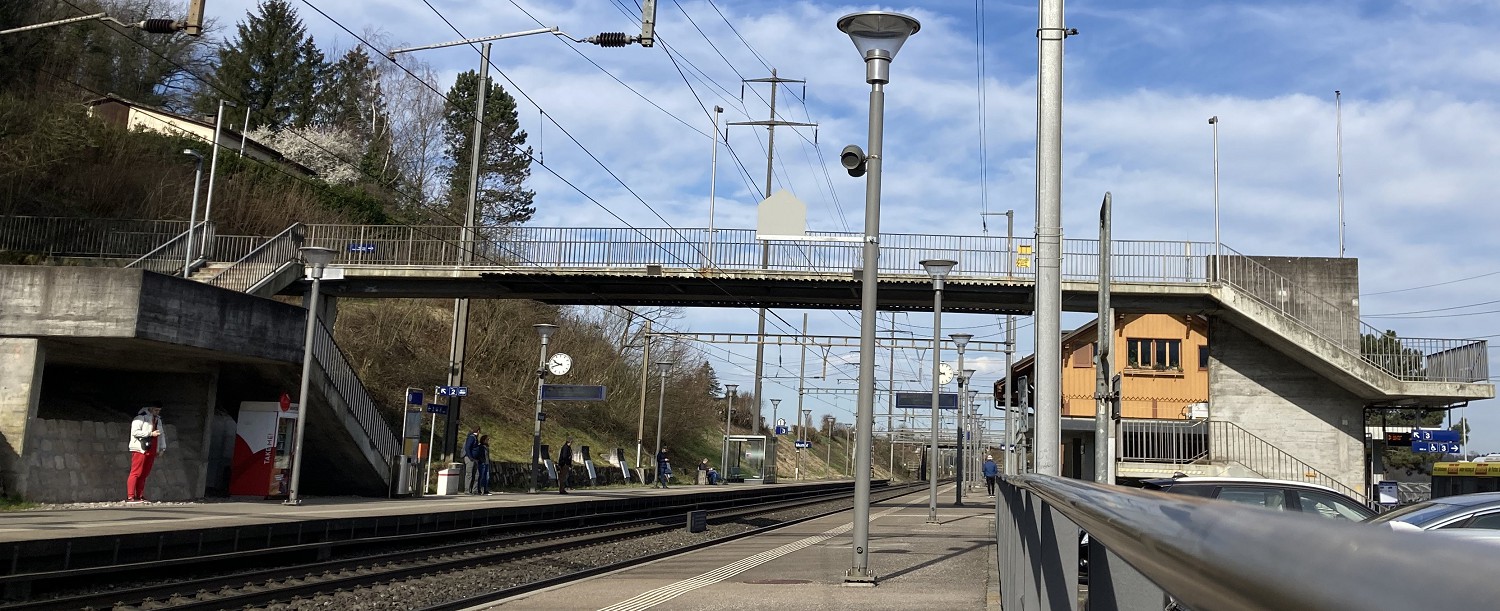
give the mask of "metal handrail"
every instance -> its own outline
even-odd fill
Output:
[[[49,217],[0,215],[0,251],[36,253],[56,257],[119,258],[135,259],[157,248],[165,241],[184,232],[189,221],[134,219],[90,219],[66,217]]]
[[[1196,464],[1204,462],[1235,462],[1265,478],[1310,482],[1330,488],[1362,502],[1367,502],[1365,494],[1347,485],[1233,422],[1225,421],[1138,420],[1126,419],[1120,421],[1121,460],[1176,465]]]
[[[193,235],[193,245],[205,244],[214,239],[214,224],[209,221],[202,221],[186,230],[137,259],[127,264],[125,268],[138,268],[164,274],[181,276],[187,263],[188,235]],[[195,251],[195,259],[200,255]]]
[[[1495,589],[1487,570],[1495,556],[1493,544],[1426,533],[1406,533],[1375,526],[1273,511],[1187,495],[1162,493],[1042,475],[1003,477],[997,497],[996,517],[1001,607],[1009,611],[1078,608],[1079,528],[1089,533],[1088,602],[1089,609],[1145,609],[1184,608],[1196,611],[1321,611],[1430,608],[1436,595],[1445,609],[1493,609]],[[1411,550],[1442,548],[1443,562]]]
[[[342,398],[348,412],[355,420],[365,434],[370,448],[380,455],[382,464],[389,465],[393,457],[401,453],[400,441],[394,433],[390,423],[383,417],[350,364],[347,357],[336,343],[329,329],[319,320],[315,328],[313,347],[314,358],[324,373],[324,377]]]
[[[305,241],[305,224],[295,223],[283,231],[252,250],[208,281],[212,286],[243,292],[251,290],[264,280],[274,274],[284,266],[298,258],[298,249]]]

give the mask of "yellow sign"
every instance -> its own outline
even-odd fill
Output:
[[[1018,248],[1018,254],[1023,255],[1028,255],[1032,254],[1032,246],[1028,245],[1019,245]]]
[[[1449,462],[1440,462],[1433,465],[1433,475],[1454,476],[1500,476],[1500,463]]]
[[[1031,265],[1031,258],[1023,256],[1016,259],[1016,266],[1019,268],[1029,268]]]

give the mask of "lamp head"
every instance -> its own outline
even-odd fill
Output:
[[[950,337],[957,347],[961,350],[972,339],[973,335],[966,333],[955,333],[950,335]]]
[[[977,373],[977,369],[963,369],[964,380],[972,380],[973,376]]]
[[[202,161],[203,157],[202,153],[192,149],[184,149],[182,152],[183,154],[188,155],[195,157],[198,161]]]
[[[930,259],[919,262],[929,275],[936,281],[942,281],[958,263],[953,260]]]
[[[306,246],[299,249],[303,261],[309,266],[313,267],[315,271],[315,277],[321,277],[321,270],[327,266],[336,256],[337,252],[331,249],[320,247]]]
[[[657,365],[660,374],[664,376],[670,369],[675,363],[668,361],[657,361],[655,364]]]
[[[726,393],[729,395],[734,395],[737,393],[738,385],[736,384],[725,384]]]
[[[770,399],[770,401],[773,405],[773,408],[778,407],[780,402],[781,402],[781,399],[777,398],[779,399]]]
[[[557,325],[553,324],[540,323],[538,324],[534,324],[533,327],[541,338],[546,339],[550,338],[559,328]]]
[[[1217,124],[1218,120],[1217,116],[1213,116],[1208,119],[1208,124],[1213,125]]]
[[[849,35],[862,57],[868,60],[874,58],[893,59],[908,37],[920,30],[920,23],[915,19],[902,14],[884,11],[868,11],[857,13],[853,13],[840,18],[837,23],[839,30]]]

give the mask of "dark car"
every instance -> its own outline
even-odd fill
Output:
[[[1180,477],[1143,480],[1142,488],[1177,494],[1186,494],[1284,511],[1300,512],[1327,518],[1357,522],[1364,521],[1376,516],[1375,512],[1358,501],[1327,487],[1302,482],[1249,478],[1217,477]]]
[[[1369,520],[1368,523],[1394,526],[1399,523],[1422,530],[1455,529],[1500,529],[1500,492],[1485,492],[1436,498],[1396,509]]]

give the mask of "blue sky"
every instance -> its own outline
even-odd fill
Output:
[[[1224,244],[1251,255],[1338,256],[1338,237],[1334,89],[1342,91],[1346,255],[1360,258],[1362,309],[1368,323],[1409,337],[1500,337],[1500,305],[1461,307],[1500,299],[1497,243],[1500,142],[1500,5],[1484,0],[1245,2],[1074,0],[1067,4],[1067,25],[1081,31],[1066,44],[1063,193],[1065,237],[1091,238],[1099,199],[1107,189],[1115,194],[1115,239],[1213,241],[1211,116],[1220,116],[1221,226]],[[537,36],[496,42],[495,60],[520,100],[522,124],[561,180],[536,169],[537,226],[619,226],[660,227],[659,215],[676,227],[706,227],[712,105],[724,105],[726,122],[766,119],[765,86],[751,86],[740,101],[740,78],[761,78],[774,66],[782,77],[807,80],[779,97],[780,119],[820,123],[815,149],[812,130],[778,131],[776,183],[808,203],[810,229],[859,231],[864,186],[830,166],[844,143],[864,143],[868,91],[859,56],[833,23],[844,13],[869,9],[897,10],[924,24],[896,58],[888,91],[883,232],[977,235],[982,213],[1015,209],[1018,235],[1032,233],[1037,5],[1033,2],[984,2],[981,45],[976,45],[976,3],[951,1],[889,6],[821,2],[660,0],[657,48],[600,49]],[[468,37],[537,28],[526,13],[579,37],[606,31],[638,32],[640,24],[609,0],[484,2],[429,0]],[[460,37],[422,1],[299,0],[292,2],[321,46],[347,48],[358,42],[310,7],[315,6],[355,32],[377,31],[395,45],[429,44]],[[765,170],[764,130],[737,126],[721,156],[715,223],[720,228],[751,228]],[[695,332],[754,333],[754,312],[689,310],[674,326]],[[1476,450],[1500,451],[1500,404],[1487,400],[1468,406]],[[706,353],[724,380],[749,388],[752,350],[708,346]],[[455,48],[422,53],[448,86],[454,74],[477,65],[475,50]],[[1001,339],[996,317],[949,315],[943,331],[966,330],[987,341]],[[813,312],[812,334],[856,335],[857,313]],[[810,397],[809,409],[852,421],[853,398]],[[210,0],[210,12],[226,26],[241,19],[251,0]],[[796,353],[769,352],[768,376],[795,376]],[[795,333],[802,312],[780,310],[768,325],[772,333]],[[765,395],[795,404],[795,380],[767,380]],[[930,315],[898,315],[895,322],[919,335],[930,334]],[[994,355],[979,359],[979,385],[989,385],[1003,369]],[[897,377],[931,368],[914,353],[899,356]],[[1019,338],[1029,354],[1032,328],[1023,318]],[[982,58],[985,139],[979,138]],[[1064,327],[1082,324],[1089,316],[1066,315]],[[1005,231],[989,216],[991,234]]]

